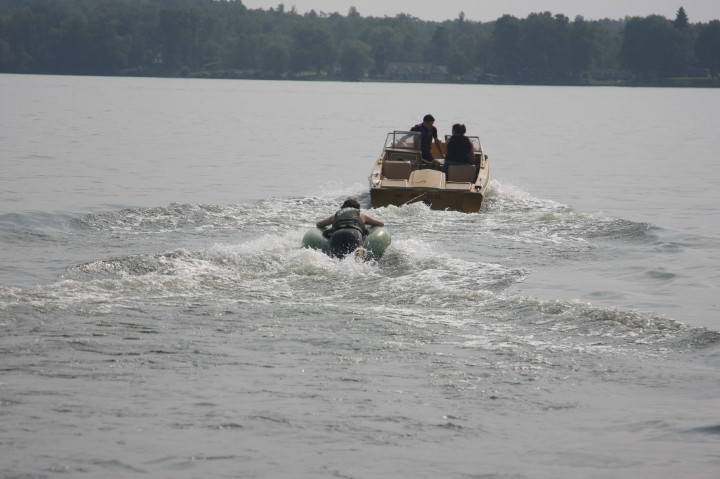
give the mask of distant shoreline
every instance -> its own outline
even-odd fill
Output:
[[[429,23],[404,14],[391,18],[362,17],[354,7],[346,15],[309,13],[303,16],[281,4],[268,11],[247,9],[241,2],[220,2],[205,0],[145,0],[133,3],[121,0],[47,2],[42,0],[0,3],[0,73],[10,73],[181,78],[209,78],[312,81],[366,81],[408,83],[597,86],[638,86],[714,88],[720,86],[720,20],[693,24],[682,6],[673,20],[659,15],[611,20],[590,21],[549,12],[530,13],[525,19],[507,15],[486,23],[470,21],[461,12],[456,19]]]
[[[720,88],[720,81],[713,80],[709,77],[692,77],[664,78],[651,82],[643,83],[631,81],[609,80],[590,80],[582,82],[555,82],[537,83],[529,82],[525,83],[515,82],[472,82],[459,80],[455,81],[420,80],[399,80],[376,78],[363,78],[356,80],[346,80],[341,77],[300,75],[292,77],[271,78],[237,72],[217,72],[199,71],[176,75],[158,74],[94,75],[43,73],[0,73],[7,75],[64,76],[91,77],[126,78],[188,79],[243,80],[268,81],[330,82],[349,83],[384,83],[407,84],[441,84],[501,86],[545,86],[568,87],[621,87],[682,88]]]

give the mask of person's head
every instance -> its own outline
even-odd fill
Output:
[[[466,132],[466,128],[464,124],[461,124],[457,123],[452,126],[452,134],[455,135],[464,135]]]
[[[346,201],[342,204],[341,208],[351,208],[360,209],[360,205],[358,201],[352,198],[349,198],[345,200]]]
[[[430,114],[428,114],[423,117],[423,124],[427,127],[431,126],[433,125],[435,121],[434,117]]]

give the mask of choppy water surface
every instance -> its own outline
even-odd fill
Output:
[[[45,205],[51,200],[23,188],[3,194],[18,201],[0,216],[4,260],[0,270],[0,413],[0,477],[420,477],[542,477],[711,478],[718,472],[720,361],[717,305],[708,299],[717,286],[718,242],[712,226],[677,224],[652,211],[643,222],[639,193],[628,216],[581,208],[536,194],[521,185],[524,172],[495,166],[489,195],[480,215],[432,211],[420,204],[369,211],[388,225],[394,243],[379,263],[338,261],[298,246],[306,229],[350,195],[370,204],[363,177],[298,186],[291,172],[276,171],[288,194],[263,193],[266,176],[246,176],[275,161],[291,169],[278,154],[256,165],[257,150],[247,167],[213,165],[195,182],[162,154],[159,158],[166,183],[122,173],[103,180],[100,166],[85,172],[99,187],[61,177],[58,183],[73,184],[86,195],[57,194],[54,208]],[[331,129],[332,106],[320,107],[296,136],[304,138],[310,128]],[[236,174],[240,189],[224,185],[207,192],[208,201],[194,201],[208,184]],[[300,159],[336,173],[344,169],[317,159],[324,147]],[[187,180],[189,201],[152,201],[174,195]],[[203,81],[193,95],[216,95],[217,83]],[[307,86],[289,83],[288,102]],[[92,188],[107,192],[115,206],[102,203]],[[124,80],[132,87],[156,88],[142,80]],[[154,182],[158,189],[147,197],[135,195]],[[379,94],[397,93],[395,85],[379,85]],[[366,154],[377,155],[383,132]],[[371,159],[346,171],[369,170]],[[568,197],[580,195],[581,186],[568,186]],[[178,134],[157,132],[161,143]],[[127,197],[112,187],[117,183],[129,190]],[[235,190],[240,200],[223,202]],[[90,79],[98,90],[106,79]],[[201,155],[199,145],[186,155]]]

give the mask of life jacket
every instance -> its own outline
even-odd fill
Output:
[[[430,153],[432,146],[432,142],[436,135],[435,133],[436,129],[433,125],[431,128],[426,128],[423,123],[419,123],[412,128],[411,131],[419,131],[421,138],[421,149],[423,152]]]
[[[444,159],[449,162],[462,163],[472,163],[473,161],[472,145],[469,139],[463,135],[453,135],[447,143],[447,152]]]
[[[336,212],[333,219],[332,227],[332,231],[336,231],[340,229],[351,228],[358,229],[361,233],[365,234],[365,224],[361,217],[359,209],[348,207]]]

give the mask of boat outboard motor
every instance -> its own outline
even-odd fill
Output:
[[[344,228],[334,232],[330,238],[329,243],[329,249],[331,256],[340,258],[340,260],[357,249],[361,246],[363,240],[363,236],[361,232],[354,228]]]

